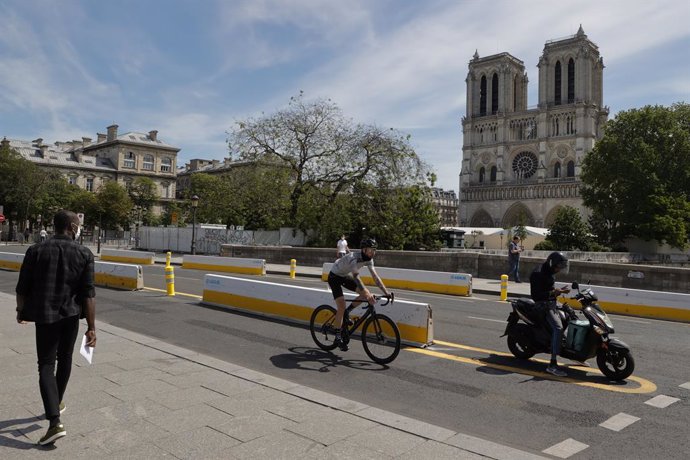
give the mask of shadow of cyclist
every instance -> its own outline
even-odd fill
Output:
[[[389,368],[385,365],[380,365],[370,361],[360,360],[352,360],[344,359],[339,356],[329,352],[314,348],[298,347],[291,347],[287,349],[292,353],[281,354],[272,356],[270,359],[274,366],[284,369],[298,369],[310,371],[325,372],[330,372],[330,368],[335,367],[345,367],[362,370],[373,371],[381,371]]]

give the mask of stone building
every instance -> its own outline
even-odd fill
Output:
[[[433,203],[438,212],[440,225],[442,227],[456,227],[458,224],[458,200],[454,190],[445,190],[432,186],[431,191]]]
[[[159,215],[166,203],[174,200],[175,196],[177,170],[176,165],[177,154],[180,149],[165,143],[158,138],[158,132],[154,130],[146,133],[129,132],[118,136],[118,125],[112,125],[107,128],[107,134],[98,134],[95,142],[90,138],[83,136],[81,140],[59,141],[49,145],[40,138],[31,141],[3,139],[3,141],[25,158],[43,168],[49,168],[60,172],[68,182],[86,190],[96,192],[106,181],[117,181],[127,189],[137,177],[148,177],[156,183],[159,200],[152,211]]]
[[[583,159],[602,135],[602,128],[608,117],[608,107],[603,106],[603,62],[596,44],[590,41],[581,26],[576,34],[569,37],[547,41],[539,60],[538,103],[536,108],[528,108],[528,79],[523,62],[506,52],[481,58],[476,51],[468,65],[466,114],[462,119],[463,135],[463,156],[460,177],[460,225],[478,227],[508,227],[520,224],[542,227],[550,226],[560,206],[569,205],[586,215],[580,194],[580,172]]]

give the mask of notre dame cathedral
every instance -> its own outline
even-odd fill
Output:
[[[608,117],[608,107],[604,107],[602,101],[603,62],[596,44],[590,41],[581,26],[576,34],[569,37],[547,41],[539,61],[538,106],[528,108],[528,79],[523,62],[506,52],[481,58],[476,51],[469,63],[466,116],[462,118],[463,134],[463,156],[460,177],[460,226],[505,228],[520,224],[547,228],[551,224],[559,208],[568,205],[578,209],[583,216],[588,215],[580,196],[580,172],[583,159],[603,133],[602,128]]]

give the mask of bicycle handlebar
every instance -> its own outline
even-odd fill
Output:
[[[394,296],[395,298],[393,291],[392,293],[391,291],[390,296],[382,296],[378,298],[385,298],[386,300],[386,302],[381,304],[381,306],[384,306],[394,302]]]

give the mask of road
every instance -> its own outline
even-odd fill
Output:
[[[397,297],[431,304],[433,311],[435,345],[427,349],[405,348],[389,367],[372,364],[359,343],[353,342],[348,352],[325,353],[315,347],[306,327],[199,304],[204,273],[175,267],[177,297],[164,296],[165,277],[162,266],[144,267],[145,291],[131,292],[97,289],[98,318],[111,324],[154,337],[237,364],[402,415],[537,453],[559,444],[563,457],[574,441],[589,446],[570,458],[686,458],[690,448],[690,429],[687,424],[690,405],[690,324],[612,316],[618,337],[630,345],[637,363],[633,378],[622,384],[608,383],[595,369],[571,368],[567,379],[559,380],[544,372],[546,355],[536,356],[543,361],[521,362],[509,356],[503,332],[509,307],[492,296],[457,297],[396,290]],[[266,281],[322,288],[326,285],[317,279],[267,275]],[[0,291],[13,293],[18,274],[0,270]],[[623,413],[640,419],[616,432],[599,425],[605,422],[622,427],[626,418]],[[654,398],[672,403],[664,408],[646,404]]]

